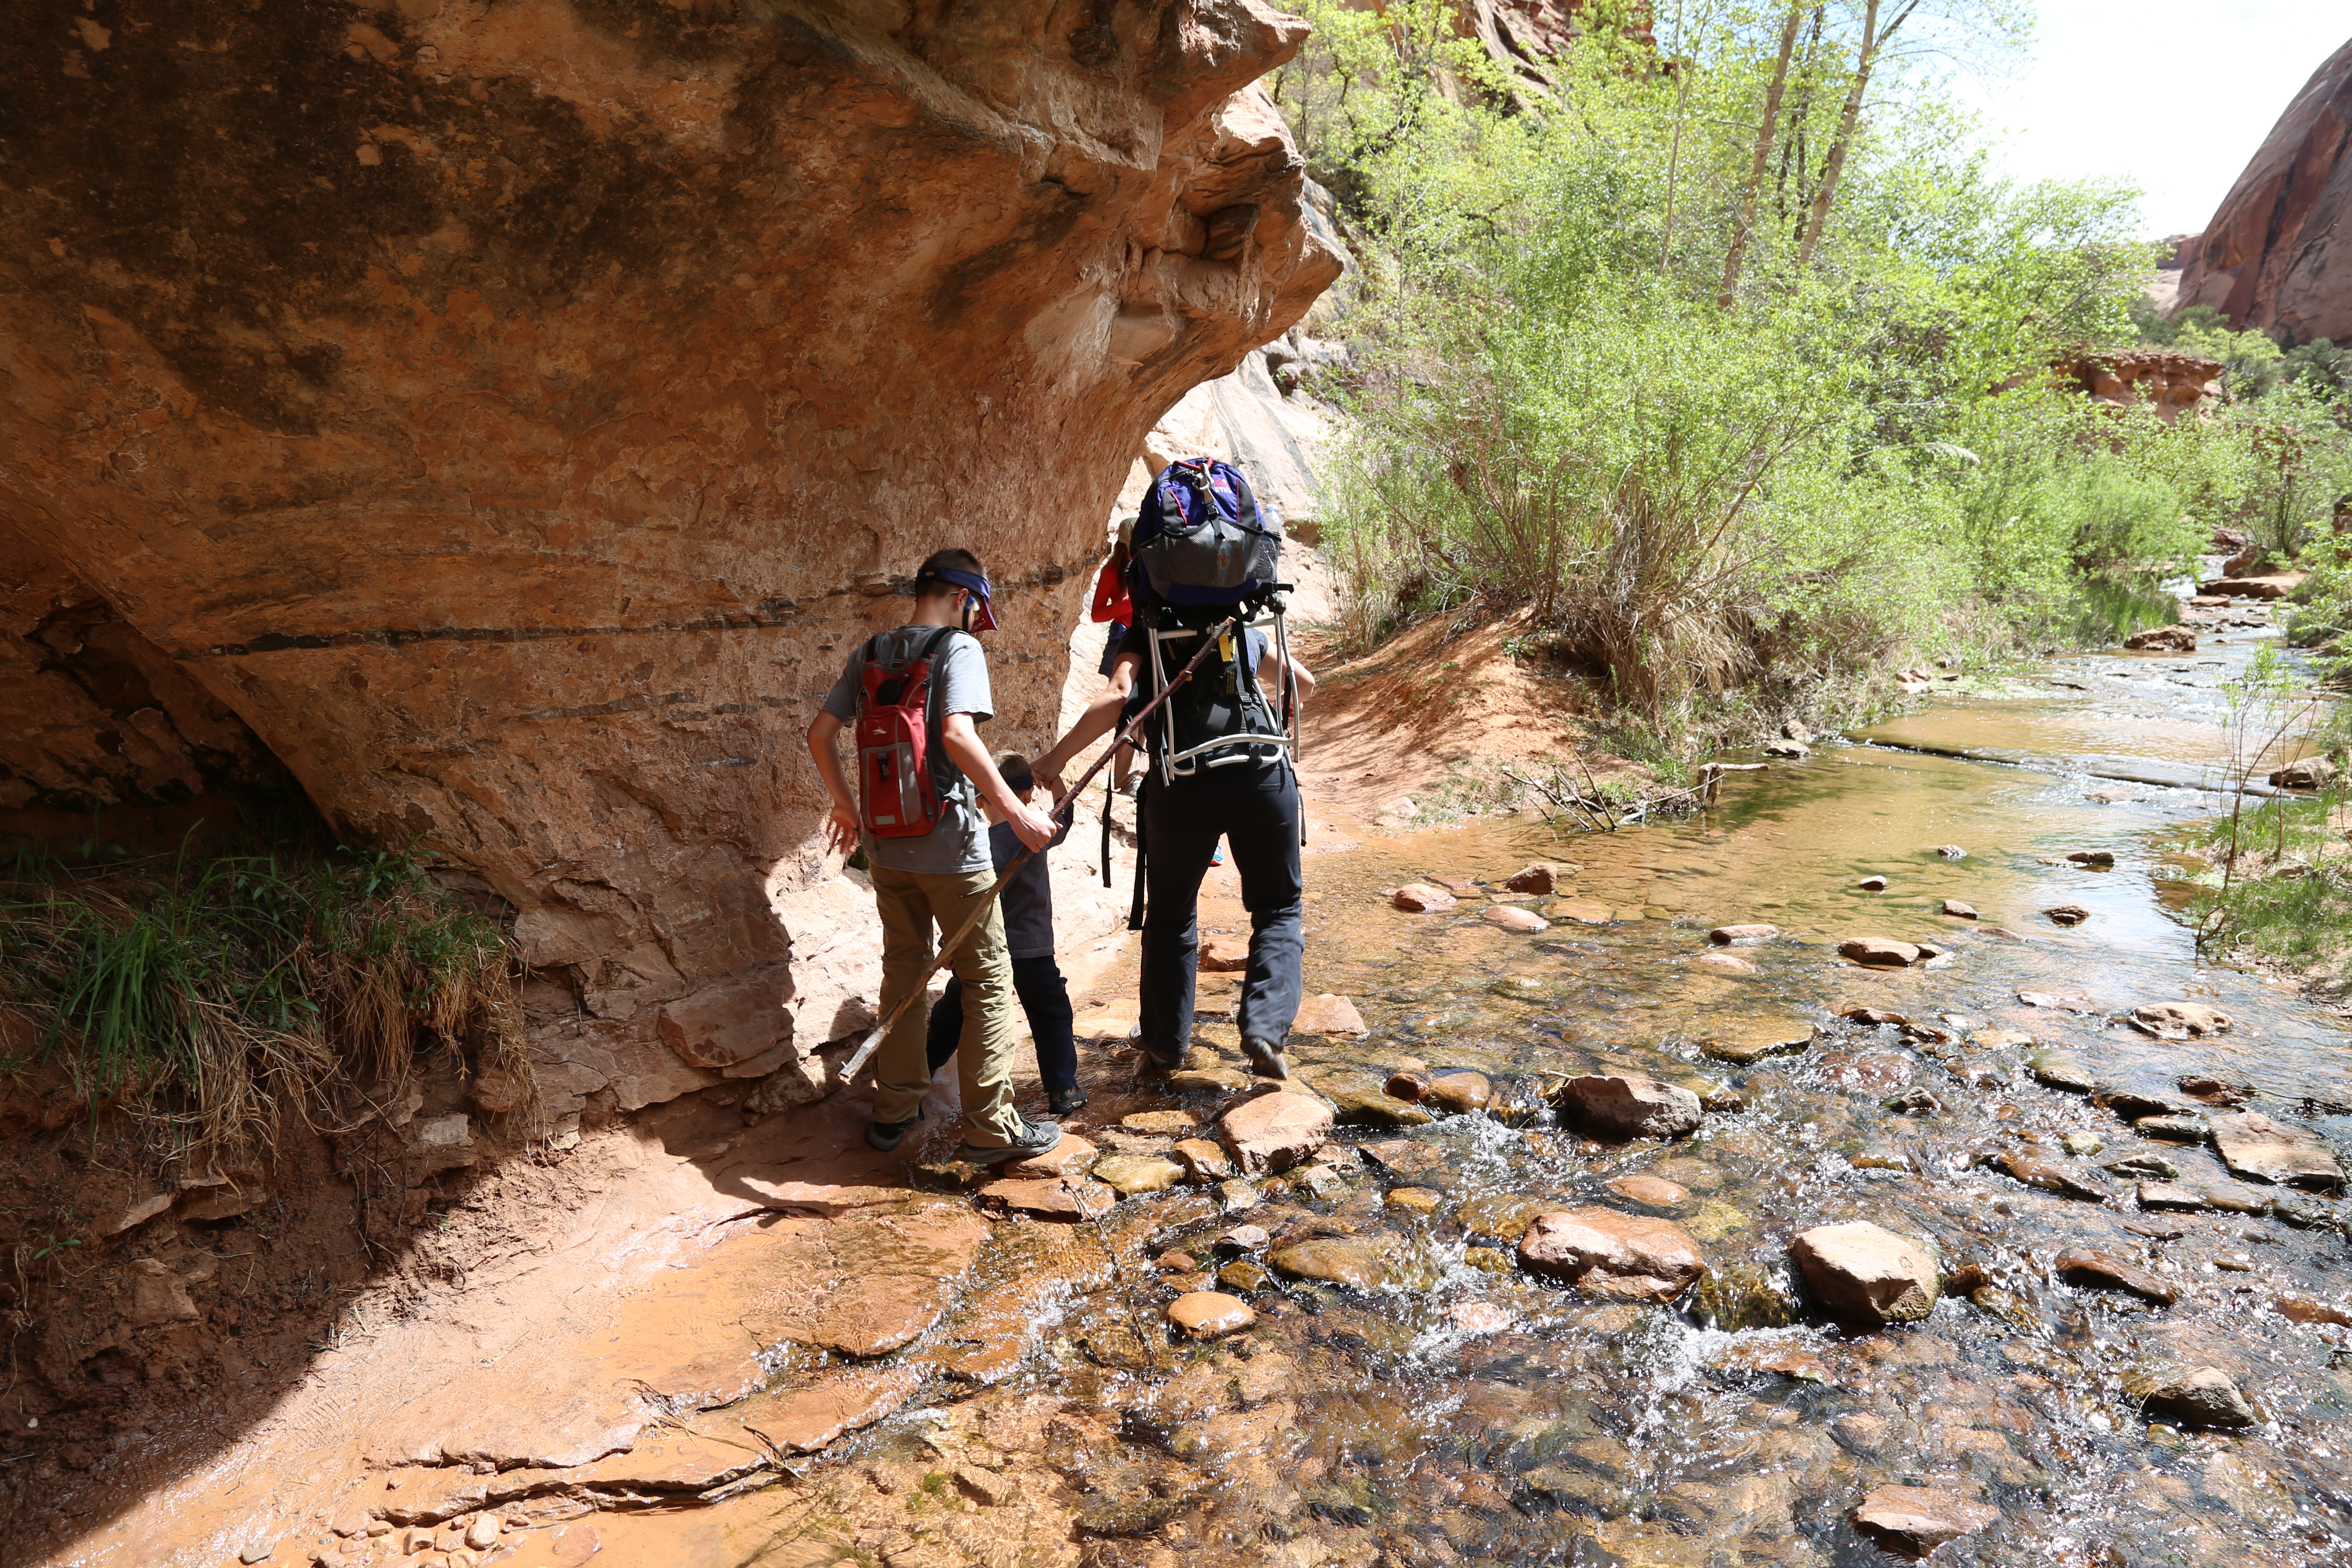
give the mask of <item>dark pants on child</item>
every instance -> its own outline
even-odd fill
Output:
[[[1286,762],[1278,762],[1206,769],[1170,783],[1153,775],[1144,787],[1142,806],[1147,908],[1141,941],[1140,1044],[1147,1054],[1163,1063],[1180,1061],[1192,1040],[1198,960],[1197,897],[1221,837],[1228,844],[1253,927],[1236,1019],[1241,1036],[1283,1047],[1302,995],[1303,891],[1300,860],[1300,805],[1295,774]]]
[[[1068,1091],[1076,1087],[1076,1074],[1073,1008],[1065,980],[1052,953],[1011,959],[1014,990],[1031,1027],[1042,1083],[1048,1095]],[[961,980],[950,978],[940,998],[929,1014],[927,1041],[929,1064],[934,1073],[957,1052],[963,1015]]]

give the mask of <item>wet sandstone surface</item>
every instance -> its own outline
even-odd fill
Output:
[[[2342,1018],[2254,975],[2203,964],[2169,915],[2166,835],[2217,797],[2070,771],[2053,736],[2098,735],[2101,772],[2225,765],[2221,687],[2248,649],[2228,627],[2203,655],[2094,657],[1938,699],[1879,740],[2015,746],[2041,768],[1835,742],[1730,784],[1709,816],[1567,840],[1532,820],[1375,838],[1312,860],[1308,990],[1353,999],[1297,1048],[1293,1090],[1328,1103],[1338,1124],[1265,1173],[1243,1173],[1219,1118],[1244,1094],[1225,974],[1203,975],[1203,1028],[1185,1075],[1149,1085],[1115,1055],[1133,994],[1116,973],[1084,992],[1087,1150],[996,1180],[945,1163],[950,1121],[900,1158],[864,1151],[855,1103],[831,1101],[748,1126],[728,1108],[686,1100],[643,1124],[601,1196],[460,1289],[352,1330],[268,1421],[205,1449],[174,1430],[132,1434],[118,1469],[20,1479],[68,1490],[81,1516],[38,1560],[95,1563],[386,1562],[483,1562],[654,1563],[1864,1563],[1890,1550],[1959,1563],[2293,1564],[2352,1562],[2352,1266],[2336,1172],[2352,1145],[2352,1059]],[[1686,1136],[1588,1140],[1546,1098],[1567,1079],[1656,1079],[1703,1107]],[[1838,956],[1857,935],[1937,952],[1894,970]],[[1407,914],[1387,891],[1444,879],[1462,889],[1456,907]],[[1212,880],[1207,937],[1243,928],[1230,880]],[[1505,883],[1534,860],[1556,867],[1552,891],[1512,895]],[[1484,918],[1497,901],[1532,910],[1547,929],[1520,934]]]

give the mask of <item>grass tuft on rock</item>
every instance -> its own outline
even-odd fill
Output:
[[[90,1111],[122,1111],[168,1153],[199,1161],[266,1151],[287,1116],[315,1120],[333,1090],[351,1084],[396,1093],[424,1052],[446,1049],[521,1087],[521,1115],[533,1107],[510,940],[502,924],[436,883],[423,859],[399,853],[338,848],[321,857],[278,851],[232,855],[166,867],[78,865],[46,848],[25,848],[0,864],[0,1007],[32,1026],[0,1034],[24,1042],[0,1059],[0,1072],[54,1066]]]

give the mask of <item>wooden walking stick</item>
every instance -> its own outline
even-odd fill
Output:
[[[944,941],[940,952],[908,992],[895,1002],[841,1068],[842,1082],[851,1082],[913,1000],[926,993],[929,978],[950,963],[954,955],[1011,880],[1036,852],[1024,847],[1011,862],[956,931]],[[1123,745],[1130,742],[1150,714],[1187,680],[1218,641],[1242,625],[1246,613],[1238,613],[1205,636],[1202,646],[1172,680],[1140,709],[1080,778],[1055,801],[1047,817],[1057,820]]]

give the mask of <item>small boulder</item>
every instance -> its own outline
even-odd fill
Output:
[[[1390,1189],[1382,1199],[1386,1206],[1423,1216],[1433,1215],[1443,1201],[1443,1194],[1433,1189],[1406,1186]]]
[[[1861,879],[1854,884],[1856,889],[1870,892],[1881,892],[1886,890],[1890,883],[1886,877],[1874,874]]]
[[[1811,747],[1801,742],[1786,738],[1767,741],[1760,748],[1762,753],[1768,756],[1795,760],[1801,760],[1811,755]]]
[[[1434,1145],[1407,1139],[1397,1139],[1365,1143],[1358,1146],[1358,1154],[1366,1162],[1390,1176],[1400,1178],[1418,1177],[1444,1166],[1445,1159],[1443,1151]]]
[[[1839,953],[1850,961],[1866,967],[1906,967],[1919,961],[1921,950],[1917,945],[1880,937],[1864,937],[1846,940],[1840,944]]]
[[[2115,857],[2111,852],[2101,850],[2070,852],[2064,858],[2071,863],[2091,868],[2111,868],[2115,864]]]
[[[1630,1201],[1653,1207],[1668,1208],[1679,1206],[1689,1199],[1689,1191],[1677,1184],[1647,1173],[1634,1172],[1614,1177],[1606,1184],[1609,1190]]]
[[[1198,970],[1202,973],[1244,973],[1249,963],[1249,942],[1242,939],[1220,937],[1202,942],[1198,952]]]
[[[1494,904],[1483,910],[1483,918],[1488,922],[1508,931],[1524,934],[1532,934],[1549,930],[1549,922],[1531,910],[1516,905]]]
[[[1933,852],[1943,858],[1956,861],[1966,858],[1968,852],[1961,846],[1948,844],[1937,847]]]
[[[1909,1023],[1907,1016],[1900,1013],[1867,1005],[1855,1005],[1843,1009],[1838,1016],[1851,1022],[1869,1026],[1903,1026]]]
[[[1728,974],[1754,974],[1758,970],[1751,960],[1730,952],[1709,951],[1696,955],[1696,963],[1701,966]]]
[[[1180,1141],[1171,1147],[1169,1153],[1184,1168],[1187,1178],[1196,1184],[1209,1184],[1228,1179],[1235,1173],[1232,1162],[1219,1143],[1204,1139],[1194,1138]]]
[[[501,1532],[503,1526],[501,1516],[495,1512],[485,1512],[477,1516],[467,1527],[464,1539],[467,1548],[478,1552],[485,1551],[496,1542]]]
[[[1463,1070],[1438,1074],[1431,1079],[1422,1100],[1454,1113],[1468,1114],[1485,1110],[1493,1100],[1493,1084],[1485,1075],[1473,1071]]]
[[[1705,1113],[1697,1095],[1688,1089],[1638,1075],[1590,1075],[1566,1079],[1549,1096],[1565,1119],[1579,1131],[1612,1140],[1679,1138],[1697,1130]]]
[[[1410,912],[1428,912],[1450,910],[1458,906],[1458,900],[1449,892],[1429,884],[1414,883],[1397,888],[1390,897],[1395,908]]]
[[[2195,652],[2198,645],[2195,632],[2189,626],[2175,624],[2147,628],[2126,637],[2124,646],[2127,650],[2171,653]]]
[[[2084,907],[2078,904],[2062,904],[2043,910],[2044,916],[2058,925],[2071,927],[2081,923],[2089,918],[2090,911]]]
[[[1279,1091],[1246,1100],[1225,1111],[1219,1123],[1219,1139],[1245,1174],[1255,1175],[1289,1169],[1320,1151],[1328,1138],[1335,1121],[1333,1107],[1319,1098],[1293,1091]]]
[[[2261,1417],[2226,1373],[2208,1364],[2186,1371],[2158,1374],[2127,1374],[2124,1380],[2126,1392],[2140,1401],[2146,1414],[2180,1426],[2205,1429],[2240,1429],[2256,1425]]]
[[[1121,1118],[1120,1126],[1128,1131],[1145,1135],[1182,1137],[1191,1135],[1196,1130],[1193,1119],[1189,1113],[1176,1110],[1154,1110],[1128,1114]]]
[[[1430,1080],[1420,1074],[1410,1071],[1398,1071],[1386,1079],[1382,1090],[1390,1097],[1409,1103],[1418,1103],[1426,1094],[1430,1087]]]
[[[1973,921],[1979,918],[1978,910],[1963,901],[1947,899],[1941,903],[1942,913],[1948,917]]]
[[[1301,1005],[1290,1028],[1293,1035],[1360,1037],[1369,1033],[1369,1027],[1350,998],[1338,994],[1322,994],[1308,998]]]
[[[2161,1039],[2177,1039],[2216,1036],[2230,1031],[2232,1023],[2227,1015],[2203,1005],[2166,1002],[2136,1005],[2128,1016],[2130,1024],[2142,1032]]]
[[[1552,863],[1539,862],[1529,865],[1508,879],[1506,885],[1509,890],[1525,893],[1547,895],[1557,890],[1559,880],[1557,868]]]
[[[1708,934],[1709,941],[1717,945],[1750,945],[1777,938],[1780,933],[1776,926],[1759,922],[1721,926],[1711,930]]]
[[[2324,789],[2335,780],[2338,771],[2335,763],[2324,756],[2313,756],[2301,759],[2270,773],[2267,780],[2273,787],[2300,789]]]
[[[1813,1042],[1814,1026],[1801,1020],[1727,1020],[1701,1040],[1701,1049],[1707,1058],[1741,1066],[1749,1066],[1768,1057],[1801,1053]]]
[[[2014,1179],[2029,1186],[2072,1198],[2101,1203],[2112,1195],[2104,1188],[2080,1178],[2058,1163],[2039,1159],[2021,1151],[2011,1150],[1987,1158],[1986,1163],[1996,1165]]]
[[[1848,1515],[1858,1530],[1885,1550],[1914,1559],[1923,1559],[1943,1544],[1988,1527],[2000,1517],[1998,1510],[1938,1489],[1891,1485],[1875,1488]]]
[[[1540,1214],[1519,1241],[1518,1260],[1528,1271],[1571,1286],[1587,1293],[1620,1300],[1668,1303],[1682,1296],[1705,1272],[1705,1263],[1693,1238],[1679,1226],[1664,1219],[1626,1215],[1602,1207]]]
[[[1935,1256],[1919,1241],[1862,1220],[1815,1227],[1801,1234],[1791,1245],[1791,1252],[1809,1288],[1828,1311],[1842,1321],[1867,1328],[1925,1318],[1933,1309],[1941,1289]]]
[[[1234,1296],[1211,1291],[1194,1291],[1179,1296],[1167,1309],[1168,1321],[1185,1337],[1199,1340],[1219,1338],[1249,1328],[1256,1320],[1256,1312],[1245,1302]]]
[[[1157,1154],[1110,1154],[1099,1159],[1091,1172],[1092,1177],[1125,1197],[1168,1190],[1185,1181],[1186,1167],[1171,1159]]]
[[[1277,1272],[1287,1277],[1314,1279],[1364,1289],[1375,1289],[1386,1282],[1390,1272],[1386,1254],[1376,1242],[1357,1238],[1322,1237],[1276,1248],[1266,1256],[1269,1265]]]
[[[2279,1185],[2295,1185],[2338,1193],[2345,1186],[2342,1167],[2328,1143],[2307,1130],[2282,1123],[2256,1111],[2236,1111],[2213,1117],[2210,1134],[2223,1161],[2233,1174]]]

